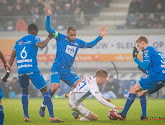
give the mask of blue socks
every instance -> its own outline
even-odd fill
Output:
[[[54,95],[54,92],[51,91],[51,89],[49,89],[49,93],[51,97]],[[46,105],[44,100],[43,103],[45,105]]]
[[[147,116],[146,115],[146,101],[147,103],[145,95],[143,95],[139,97],[141,105],[142,113],[141,117]]]
[[[4,117],[3,107],[4,106],[0,105],[0,125],[3,125]]]
[[[26,92],[27,93],[23,92],[22,95],[22,102],[24,114],[24,117],[28,117],[29,119],[28,110],[28,93]]]
[[[132,93],[130,93],[125,104],[125,106],[122,112],[121,111],[121,115],[125,118],[128,111],[134,101],[136,97],[136,94]]]
[[[44,101],[46,106],[47,106],[49,113],[50,117],[54,118],[52,117],[54,117],[53,106],[50,95],[47,91],[46,93],[43,93]]]

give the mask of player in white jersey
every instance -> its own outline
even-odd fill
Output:
[[[109,99],[104,97],[99,90],[98,85],[103,85],[105,82],[107,78],[107,72],[103,70],[98,70],[100,71],[97,71],[95,76],[86,77],[83,81],[82,81],[70,92],[69,97],[69,105],[71,109],[75,112],[75,114],[82,114],[80,115],[84,116],[79,119],[83,121],[97,120],[98,118],[98,116],[92,112],[87,109],[83,104],[82,102],[90,95],[92,94],[98,101],[106,106],[107,106],[114,109],[123,109],[115,106],[107,101],[112,101]],[[74,115],[74,113],[72,114]]]

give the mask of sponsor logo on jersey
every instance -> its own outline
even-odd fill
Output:
[[[22,39],[19,43],[18,41],[20,47],[20,44],[22,47],[22,42],[23,44]]]
[[[30,62],[32,62],[32,59],[26,59],[22,60],[17,60],[17,63]]]
[[[26,44],[31,44],[31,41],[26,41],[28,42],[23,42],[24,46]]]
[[[67,45],[66,48],[65,52],[71,56],[72,56],[73,58],[76,51],[76,47],[74,46]]]
[[[20,65],[19,64],[18,69],[25,67],[32,67],[32,65],[26,64],[24,65]]]

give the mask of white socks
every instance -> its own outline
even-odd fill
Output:
[[[88,118],[82,117],[78,120],[83,121],[90,121]]]

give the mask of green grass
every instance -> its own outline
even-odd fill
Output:
[[[62,122],[57,124],[68,125],[97,125],[141,125],[139,124],[148,125],[161,125],[165,124],[165,120],[159,121],[141,121],[139,120],[141,113],[141,109],[139,99],[136,99],[129,111],[127,115],[127,117],[126,121],[122,121],[116,120],[118,121],[113,121],[108,119],[107,114],[109,107],[107,107],[101,104],[95,99],[88,99],[84,101],[84,105],[91,111],[98,115],[99,119],[96,121],[85,122],[79,121],[74,120],[72,116],[72,112],[68,104],[68,99],[52,99],[54,108],[54,112],[56,116],[64,120],[63,124]],[[21,99],[3,99],[2,101],[4,109],[5,117],[4,121],[4,125],[46,125],[51,124],[53,123],[49,123],[49,117],[48,112],[46,109],[46,113],[44,118],[41,118],[38,113],[39,111],[39,107],[42,101],[42,99],[35,99],[31,98],[33,99],[29,99],[29,109],[30,123],[24,123],[24,118],[22,106]],[[148,116],[165,117],[165,100],[163,99],[148,99],[147,102],[147,112]],[[113,102],[116,106],[124,107],[124,106],[126,99],[114,99]]]

